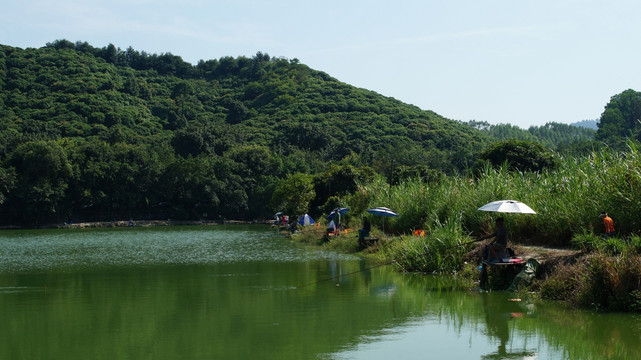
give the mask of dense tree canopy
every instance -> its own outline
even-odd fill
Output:
[[[484,162],[488,162],[494,167],[500,167],[507,163],[508,168],[512,170],[520,171],[539,172],[545,169],[550,169],[555,167],[555,161],[553,153],[548,149],[538,143],[521,140],[508,140],[495,143],[490,146],[481,153],[476,168],[482,167]]]
[[[532,126],[525,130],[510,124],[504,124],[492,125],[486,122],[474,121],[467,122],[467,124],[488,134],[493,139],[500,141],[517,139],[526,141],[537,142],[549,148],[556,148],[559,146],[566,146],[573,143],[591,142],[594,138],[596,132],[589,128],[552,122],[547,123],[542,126]]]

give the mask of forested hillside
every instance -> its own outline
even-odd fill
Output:
[[[50,221],[116,219],[133,217],[222,218],[252,219],[272,214],[271,194],[280,180],[294,173],[319,174],[333,166],[351,167],[354,174],[364,167],[372,167],[381,172],[389,171],[393,165],[420,166],[451,174],[469,167],[487,139],[483,134],[464,125],[367,90],[355,88],[293,60],[274,58],[259,52],[256,56],[203,61],[194,66],[171,54],[152,55],[130,49],[123,51],[111,46],[96,49],[88,44],[59,40],[39,49],[0,46],[0,193],[2,222],[32,224]]]
[[[86,43],[59,40],[38,49],[0,46],[0,223],[32,225],[63,221],[118,220],[132,218],[213,219],[255,219],[269,216],[283,205],[272,194],[286,195],[299,188],[309,189],[310,212],[324,211],[339,196],[356,189],[356,182],[371,179],[379,173],[396,183],[401,176],[418,176],[432,180],[443,174],[460,174],[471,169],[484,149],[494,141],[510,138],[542,142],[552,148],[565,141],[586,140],[594,135],[554,124],[528,136],[506,135],[458,122],[364,89],[355,88],[292,59],[274,58],[260,52],[252,57],[225,57],[192,65],[173,54],[149,54],[132,49],[120,50],[111,45],[98,49]],[[558,128],[569,135],[559,135]]]

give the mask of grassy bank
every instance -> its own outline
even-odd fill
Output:
[[[563,300],[578,306],[588,306],[601,309],[637,311],[641,309],[641,272],[639,256],[641,252],[641,239],[638,235],[641,224],[641,153],[638,143],[630,142],[628,151],[620,153],[607,150],[597,152],[586,158],[559,158],[557,168],[539,173],[509,172],[506,167],[495,169],[488,167],[475,177],[442,177],[439,181],[425,183],[418,180],[402,182],[391,188],[385,178],[360,186],[359,190],[343,199],[343,205],[351,208],[347,221],[360,218],[368,207],[387,206],[400,214],[397,218],[370,217],[379,237],[385,240],[365,252],[376,252],[381,262],[394,261],[401,271],[422,272],[452,272],[464,270],[464,264],[473,246],[469,243],[493,230],[493,220],[500,214],[477,211],[479,207],[491,201],[509,199],[522,201],[534,209],[538,215],[503,214],[511,244],[538,245],[582,250],[582,255],[547,265],[533,287],[545,298]],[[619,235],[615,238],[603,239],[600,235],[603,231],[602,219],[597,216],[604,209],[614,220]],[[360,251],[354,236],[351,242],[346,238],[329,246],[349,251]],[[415,229],[425,230],[427,237],[418,237],[411,235]]]

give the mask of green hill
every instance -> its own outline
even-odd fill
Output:
[[[38,49],[0,46],[0,200],[4,201],[1,211],[5,222],[37,223],[72,219],[93,220],[136,216],[186,218],[253,218],[270,215],[270,196],[279,179],[296,172],[318,174],[335,164],[361,168],[368,165],[383,173],[395,165],[419,165],[452,175],[469,167],[487,140],[485,135],[465,125],[368,90],[353,87],[298,62],[258,53],[253,57],[225,57],[192,65],[171,54],[148,54],[129,48],[125,52],[112,46],[96,48],[84,43],[59,40]]]
[[[272,202],[272,193],[292,174],[307,174],[313,180],[314,197],[311,212],[331,205],[332,198],[355,189],[355,181],[369,179],[378,172],[396,183],[399,178],[418,175],[430,179],[467,172],[491,142],[509,139],[527,140],[555,148],[572,142],[591,141],[595,132],[555,123],[523,130],[508,125],[486,126],[481,123],[460,123],[376,93],[345,84],[294,59],[275,58],[259,52],[254,57],[225,57],[192,65],[173,54],[149,54],[129,48],[123,51],[111,45],[99,49],[84,42],[58,40],[38,49],[0,46],[0,223],[40,224],[55,221],[117,220],[130,218],[215,219],[253,219],[270,216],[279,205]]]

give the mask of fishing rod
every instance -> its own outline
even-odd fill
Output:
[[[396,259],[383,263],[379,264],[369,267],[355,271],[344,274],[339,275],[324,279],[319,280],[314,282],[299,286],[296,287],[296,289],[299,289],[314,285],[321,283],[338,279],[352,275],[362,272],[368,271],[376,268],[392,264],[396,262]],[[471,244],[484,240],[484,238],[480,238],[475,240],[468,242],[450,246],[439,250],[448,250],[453,248]],[[422,256],[427,255],[431,252],[435,252],[433,250],[417,255]]]
[[[307,287],[313,285],[341,278],[358,273],[367,271],[380,267],[384,266],[389,265],[395,262],[397,260],[392,260],[385,263],[380,264],[359,270],[336,276],[329,278],[324,279],[296,287],[298,289]]]

